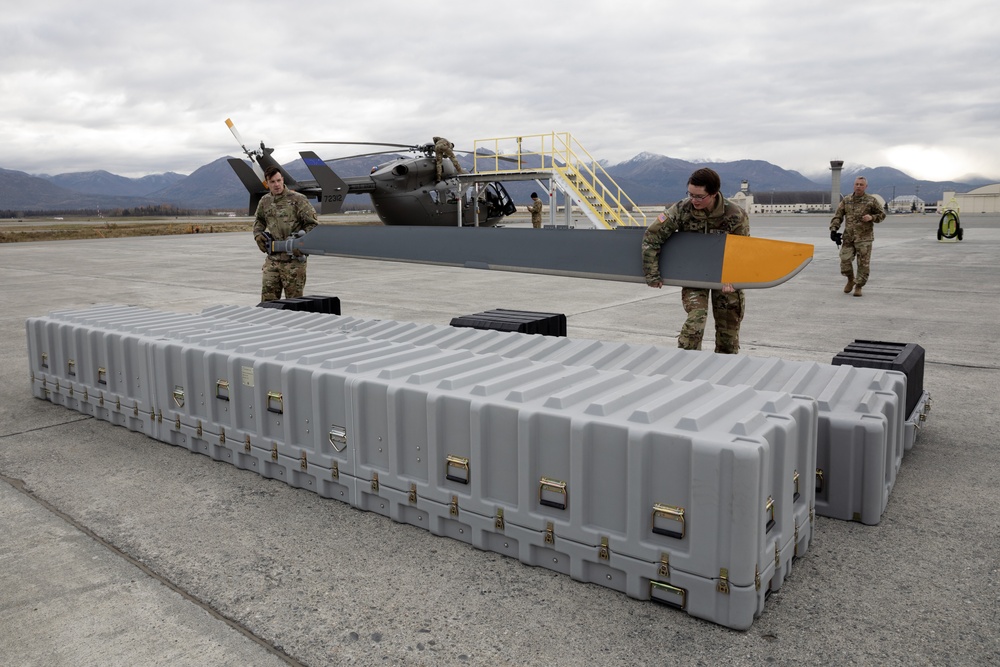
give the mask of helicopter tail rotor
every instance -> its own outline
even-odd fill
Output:
[[[261,182],[265,182],[264,171],[257,160],[264,155],[264,145],[261,141],[261,149],[252,151],[247,148],[240,134],[231,119],[227,118],[225,122],[246,156],[250,159],[251,165],[254,172],[260,178]]]

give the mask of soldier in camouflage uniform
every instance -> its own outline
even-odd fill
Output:
[[[642,261],[647,285],[656,288],[663,287],[659,272],[659,263],[661,247],[672,233],[679,231],[692,232],[749,235],[749,223],[747,214],[741,207],[725,199],[720,193],[721,183],[719,176],[714,170],[703,168],[692,173],[687,185],[688,198],[668,207],[646,231],[642,242]],[[700,350],[707,318],[709,300],[711,300],[716,330],[715,353],[737,354],[739,350],[739,331],[745,308],[745,298],[742,290],[736,290],[732,284],[724,284],[721,290],[682,287],[682,303],[688,317],[678,337],[678,346],[683,349]]]
[[[464,173],[453,151],[454,144],[445,138],[434,136],[432,139],[434,146],[437,181],[442,181],[442,176],[443,158],[446,157],[450,159],[454,167],[457,174]]]
[[[874,224],[882,221],[885,217],[885,211],[874,196],[866,194],[867,182],[866,177],[860,176],[855,179],[853,194],[842,199],[830,224],[831,239],[841,245],[840,252],[841,273],[848,279],[843,291],[846,295],[853,290],[854,297],[862,297],[862,287],[868,282],[871,253],[874,236]],[[845,221],[845,230],[842,236],[837,233],[842,221]],[[853,264],[857,257],[857,273],[855,274]]]
[[[288,253],[269,253],[270,248],[265,232],[275,241],[281,241],[298,234],[307,232],[317,226],[318,222],[315,211],[305,196],[285,187],[282,173],[274,166],[267,168],[265,173],[269,194],[263,196],[256,210],[253,236],[260,250],[267,254],[262,269],[262,280],[261,301],[281,300],[283,291],[286,298],[297,298],[303,295],[306,279],[306,256],[299,254],[295,256]]]
[[[541,228],[542,224],[542,213],[543,205],[536,192],[531,192],[531,198],[532,202],[528,207],[528,211],[531,216],[531,223],[533,228]]]

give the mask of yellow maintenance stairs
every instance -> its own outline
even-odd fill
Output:
[[[494,175],[499,180],[525,180],[550,179],[554,189],[558,189],[582,211],[595,227],[609,229],[620,227],[646,227],[647,223],[645,215],[593,157],[567,133],[552,133],[476,140],[474,146],[474,173],[478,175]]]

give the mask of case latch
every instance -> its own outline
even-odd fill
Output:
[[[610,560],[610,554],[609,541],[608,537],[602,536],[601,539],[600,545],[598,549],[598,559],[607,561]]]
[[[717,586],[717,591],[720,593],[727,594],[727,596],[730,592],[728,576],[728,568],[720,568],[719,579]]]

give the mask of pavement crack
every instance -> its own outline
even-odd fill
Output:
[[[10,486],[107,549],[115,555],[125,560],[148,576],[165,586],[186,600],[198,606],[211,616],[227,625],[280,659],[292,667],[309,667],[257,635],[243,624],[227,616],[116,546],[68,514],[34,493],[23,480],[0,473],[0,480]]]
[[[94,419],[94,417],[89,415],[84,415],[79,418],[67,420],[34,428],[27,429],[20,431],[0,434],[0,438],[14,437],[31,433],[48,430],[85,421]]]

